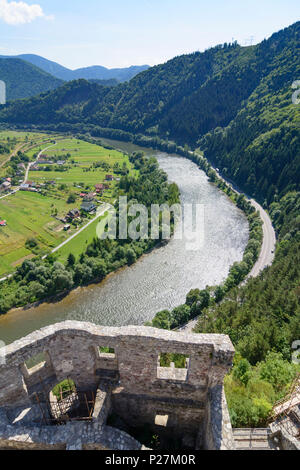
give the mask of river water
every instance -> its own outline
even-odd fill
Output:
[[[62,300],[52,303],[45,303],[34,308],[13,310],[0,318],[0,339],[7,344],[40,328],[60,321],[71,320],[89,321],[98,324],[114,326],[134,324],[139,325],[152,319],[156,312],[165,308],[170,309],[183,303],[189,290],[193,288],[204,288],[208,285],[217,285],[225,279],[232,264],[241,260],[248,240],[248,223],[243,213],[233,205],[229,198],[208,182],[207,176],[192,162],[184,158],[147,149],[142,149],[149,155],[156,156],[162,169],[167,173],[170,182],[176,182],[180,189],[182,204],[202,204],[204,217],[201,226],[204,238],[201,248],[196,251],[187,251],[187,239],[172,239],[168,244],[145,255],[134,264],[108,276],[102,283],[74,290]],[[142,148],[133,145],[118,142],[114,144],[121,150],[130,151]]]

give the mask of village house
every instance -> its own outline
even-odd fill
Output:
[[[11,183],[8,181],[4,181],[0,186],[0,191],[4,192],[5,191],[9,190],[11,187]]]
[[[30,184],[25,183],[20,186],[20,191],[39,192],[37,191],[39,190],[35,187],[28,185]]]
[[[85,212],[89,213],[95,210],[96,209],[96,205],[93,202],[83,201],[81,205],[81,210]]]
[[[6,226],[7,224],[8,223],[4,220],[0,220],[0,227]]]
[[[96,193],[100,193],[105,189],[104,184],[100,183],[102,184],[95,184],[95,187]]]
[[[32,181],[26,181],[26,183],[24,184],[28,185],[29,188],[35,188],[36,187],[36,183]]]
[[[51,160],[43,160],[40,159],[37,161],[37,165],[52,165],[55,163]]]
[[[114,179],[113,175],[109,174],[107,174],[105,178],[107,181],[113,181]]]
[[[73,219],[72,220],[76,219],[80,217],[80,211],[76,208],[71,210],[70,210],[67,215],[68,220],[69,219]]]
[[[84,197],[84,201],[86,202],[90,202],[94,201],[94,198],[96,194],[91,192],[87,194]]]

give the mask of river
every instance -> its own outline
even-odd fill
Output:
[[[13,310],[0,318],[0,340],[8,344],[44,326],[66,320],[77,320],[112,326],[133,324],[140,325],[152,319],[156,312],[165,308],[170,309],[183,303],[189,290],[193,288],[204,288],[208,285],[217,285],[225,279],[232,264],[242,259],[244,250],[248,240],[248,225],[246,217],[225,195],[209,182],[207,176],[193,163],[187,159],[157,151],[142,149],[149,155],[155,155],[162,169],[167,173],[170,182],[176,182],[180,190],[182,204],[198,203],[204,206],[204,239],[203,246],[196,251],[187,251],[185,239],[173,239],[166,245],[156,249],[141,258],[134,264],[108,276],[102,283],[76,289],[63,299],[53,303],[44,303],[34,308]],[[142,148],[129,144],[104,140],[110,143],[114,143],[120,150],[129,151]]]

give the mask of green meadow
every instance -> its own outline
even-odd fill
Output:
[[[70,253],[71,253],[78,259],[79,255],[86,250],[87,247],[93,240],[97,235],[96,229],[99,222],[101,220],[107,215],[105,214],[101,217],[100,217],[92,223],[83,231],[68,243],[61,248],[56,253],[60,262],[66,262]]]
[[[48,180],[53,180],[60,184],[65,184],[69,186],[74,186],[74,183],[78,184],[82,183],[91,187],[98,183],[104,183],[106,173],[113,174],[113,165],[118,162],[122,168],[124,161],[128,169],[132,171],[128,156],[114,150],[108,150],[100,146],[75,139],[68,139],[60,141],[54,146],[45,151],[47,157],[55,156],[62,157],[68,153],[72,156],[66,161],[67,171],[31,171],[28,178],[33,181],[42,183]],[[92,168],[93,164],[98,162],[104,162],[108,164],[110,169],[106,171],[101,168]],[[111,183],[112,188],[115,182]]]
[[[67,238],[72,232],[67,233],[63,231],[63,224],[51,216],[54,208],[57,208],[59,214],[64,215],[77,204],[67,204],[65,200],[52,197],[43,196],[37,193],[23,192],[19,192],[0,201],[0,219],[6,220],[8,226],[0,227],[0,275],[13,271],[15,266],[21,263],[25,257],[31,256],[32,252],[25,247],[26,240],[33,237],[37,240],[39,249],[42,253],[48,251]]]
[[[56,145],[44,152],[50,158],[54,155],[62,157],[68,153],[72,156],[66,162],[67,171],[33,171],[29,173],[28,179],[40,183],[51,180],[56,181],[57,184],[46,191],[45,195],[20,191],[15,194],[0,200],[0,220],[7,220],[7,226],[0,228],[0,276],[14,271],[16,266],[22,263],[24,259],[28,259],[36,255],[25,246],[27,239],[34,238],[38,243],[37,253],[43,254],[48,252],[75,233],[77,229],[72,226],[70,231],[64,232],[62,223],[53,217],[54,211],[57,210],[57,216],[64,217],[70,209],[80,206],[82,200],[79,196],[81,189],[75,186],[83,183],[84,187],[93,190],[95,183],[104,183],[106,174],[114,174],[113,167],[117,161],[122,168],[124,161],[132,174],[136,174],[131,165],[127,156],[118,151],[106,149],[102,147],[72,138],[58,140]],[[64,262],[71,251],[77,257],[96,236],[96,228],[99,218],[58,252],[59,259]],[[13,133],[6,131],[0,134],[0,138],[15,137],[19,143],[27,139],[29,143],[37,141],[37,145],[25,153],[31,157],[52,143],[41,144],[40,139],[45,140],[49,139],[54,140],[56,136],[34,133]],[[114,188],[117,181],[113,181],[101,197],[103,201],[112,202],[114,198]],[[94,162],[105,162],[110,166],[108,170],[93,167]],[[68,205],[67,200],[71,192],[77,197],[74,203]],[[59,189],[62,184],[67,185],[68,189]]]

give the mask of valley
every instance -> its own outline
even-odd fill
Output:
[[[0,278],[0,337],[8,344],[42,327],[69,320],[75,320],[110,326],[142,325],[159,329],[180,331],[187,324],[188,331],[204,335],[228,335],[236,351],[232,371],[226,376],[224,384],[232,425],[236,428],[267,427],[275,403],[286,396],[299,371],[300,301],[300,107],[293,97],[300,77],[300,25],[299,20],[255,44],[242,46],[235,40],[194,52],[180,55],[126,78],[130,68],[116,78],[105,75],[110,83],[100,83],[96,66],[73,71],[34,55],[16,59],[0,58],[0,69],[10,82],[9,91],[19,98],[0,107]],[[194,252],[186,248],[187,240],[178,238],[174,214],[170,219],[170,238],[163,239],[163,213],[159,218],[160,226],[156,237],[96,237],[98,223],[114,211],[120,216],[120,196],[127,196],[130,207],[139,204],[147,208],[143,228],[151,228],[150,211],[153,205],[194,204],[203,207],[202,247]],[[24,82],[19,86],[14,71],[24,75]],[[132,222],[134,216],[126,213],[126,224]],[[190,233],[196,225],[187,223]],[[142,230],[140,221],[134,228]]]
[[[91,200],[95,202],[94,209],[100,204],[113,202],[114,196],[114,188],[123,170],[133,175],[136,171],[132,169],[127,156],[112,149],[108,149],[76,139],[69,139],[62,136],[43,136],[43,142],[39,134],[26,134],[31,143],[18,144],[25,135],[21,133],[13,134],[3,134],[3,139],[12,136],[17,137],[15,145],[17,149],[23,148],[23,153],[19,156],[20,161],[24,158],[28,160],[21,172],[8,165],[7,160],[1,169],[3,175],[11,175],[11,179],[16,179],[13,170],[19,172],[18,186],[13,186],[0,196],[0,219],[6,221],[6,226],[0,228],[0,277],[14,271],[16,267],[24,261],[38,255],[44,256],[87,224],[92,216],[88,212],[72,220],[68,232],[64,231],[70,211],[80,208],[86,195],[93,194]],[[81,246],[90,243],[95,235],[90,228],[85,232],[81,234]],[[109,172],[114,176],[112,181],[104,180]],[[69,253],[65,253],[66,247],[62,252],[63,260]],[[57,142],[42,148],[48,141]],[[96,184],[101,185],[101,191],[96,189]],[[47,159],[48,164],[42,164],[43,160]],[[65,164],[57,165],[56,162]]]

